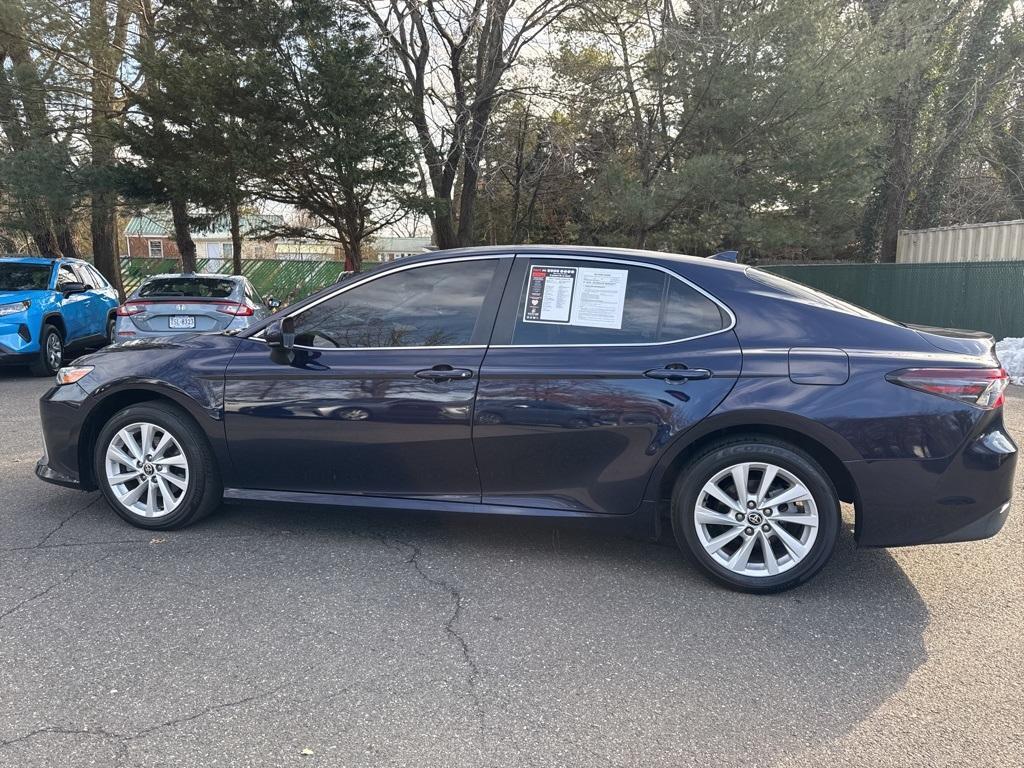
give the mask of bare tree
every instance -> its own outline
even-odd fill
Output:
[[[399,62],[411,99],[411,118],[426,167],[424,182],[433,204],[429,212],[437,245],[444,249],[472,243],[474,239],[474,218],[481,161],[489,122],[496,104],[503,94],[502,80],[528,47],[575,4],[570,0],[536,0],[531,3],[518,3],[514,0],[457,0],[441,3],[434,0],[358,0],[378,28]]]

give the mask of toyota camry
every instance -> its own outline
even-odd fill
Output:
[[[989,538],[1003,526],[1009,507],[1017,451],[1002,422],[1006,378],[987,334],[902,325],[764,271],[718,260],[601,248],[528,246],[467,249],[412,256],[340,282],[243,330],[142,339],[116,344],[64,367],[40,403],[46,450],[36,470],[43,480],[85,490],[100,489],[113,510],[131,524],[152,530],[186,526],[229,500],[583,519],[653,536],[667,525],[681,548],[705,573],[733,588],[762,593],[792,587],[815,575],[828,561],[842,526],[840,502],[853,504],[855,541],[869,548]]]

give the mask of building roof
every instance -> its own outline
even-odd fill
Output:
[[[383,237],[377,238],[373,241],[372,246],[375,251],[379,253],[416,253],[429,249],[431,242],[431,237]]]
[[[165,237],[173,237],[173,225],[170,213],[163,211],[149,211],[130,218],[125,228],[124,236]],[[241,215],[240,227],[242,236],[245,237],[264,229],[283,225],[283,217],[276,214],[257,215],[253,214]],[[230,224],[227,216],[219,216],[205,229],[193,229],[192,236],[199,239],[230,239]]]

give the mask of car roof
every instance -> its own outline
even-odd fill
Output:
[[[3,262],[9,262],[26,264],[47,265],[51,265],[60,259],[39,256],[21,255],[5,255],[1,258]]]
[[[530,245],[482,246],[430,251],[401,259],[405,263],[463,258],[483,255],[538,254],[546,256],[593,256],[635,260],[656,263],[675,263],[729,271],[745,271],[748,266],[731,262],[659,251],[602,246],[572,245]],[[387,266],[393,266],[396,262],[387,262]]]

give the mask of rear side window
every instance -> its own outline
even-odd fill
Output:
[[[717,304],[687,284],[661,270],[609,261],[560,260],[540,257],[530,261],[521,294],[511,344],[538,346],[656,343],[688,338],[718,331],[725,327],[725,320]]]
[[[170,278],[158,278],[146,282],[140,287],[138,296],[143,297],[187,297],[225,299],[230,297],[237,286],[234,281],[214,278],[174,277]]]

